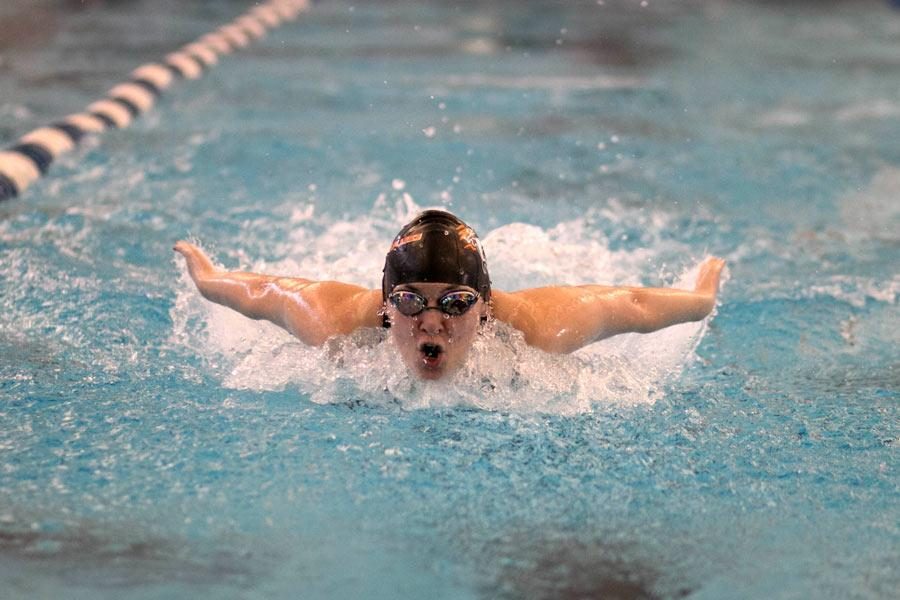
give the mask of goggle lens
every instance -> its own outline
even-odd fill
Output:
[[[423,311],[427,304],[426,299],[420,295],[412,292],[398,291],[390,294],[389,299],[393,306],[402,314],[408,316],[415,316]]]
[[[446,314],[452,316],[460,316],[466,312],[476,303],[478,298],[477,294],[466,291],[457,291],[446,294],[439,299],[438,304],[441,311]]]

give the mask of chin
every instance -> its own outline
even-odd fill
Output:
[[[439,380],[445,377],[446,373],[442,371],[426,371],[421,369],[417,371],[417,375],[420,379],[432,381]]]
[[[412,369],[413,373],[419,378],[425,380],[430,380],[432,381],[441,379],[450,374],[450,371],[443,366],[437,367],[429,367],[425,365],[417,364]]]
[[[435,365],[429,365],[416,361],[406,363],[406,365],[414,376],[419,379],[429,381],[445,380],[450,378],[453,374],[457,372],[460,366],[454,361],[443,361],[439,364]]]

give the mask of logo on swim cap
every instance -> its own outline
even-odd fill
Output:
[[[466,225],[460,225],[456,227],[456,232],[460,239],[460,240],[464,242],[464,247],[473,251],[478,252],[480,248],[477,237],[473,229]]]
[[[401,238],[399,237],[393,241],[390,251],[391,251],[400,246],[410,243],[418,241],[422,239],[422,233],[410,235]]]
[[[474,230],[451,213],[439,210],[426,210],[401,229],[391,245],[385,260],[382,288],[384,300],[398,284],[430,282],[464,285],[476,290],[486,302],[490,300],[490,280],[482,247]]]

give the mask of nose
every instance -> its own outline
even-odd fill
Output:
[[[446,327],[445,320],[441,311],[431,309],[427,309],[418,315],[418,326],[419,330],[429,335],[437,335],[443,332]]]

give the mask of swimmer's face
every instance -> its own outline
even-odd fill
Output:
[[[438,310],[430,309],[438,306],[438,300],[450,292],[461,291],[475,292],[470,288],[454,284],[432,283],[417,283],[397,285],[392,292],[407,291],[416,293],[427,299],[427,309],[414,316],[403,315],[389,300],[385,305],[391,325],[390,334],[403,360],[413,373],[423,379],[436,380],[453,373],[464,363],[468,351],[475,339],[482,317],[487,316],[488,306],[480,296],[474,305],[461,315],[449,316]]]

